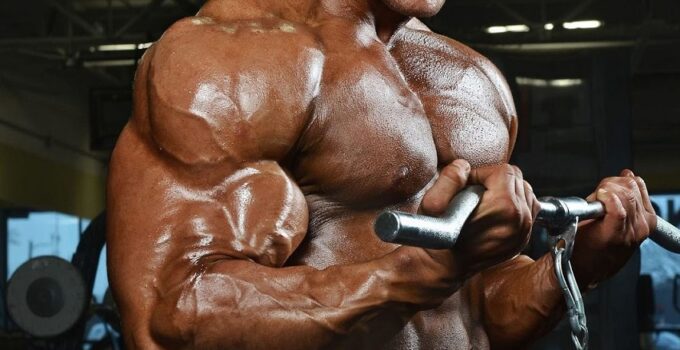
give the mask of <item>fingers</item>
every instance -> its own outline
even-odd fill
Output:
[[[650,231],[646,216],[646,212],[643,207],[640,192],[633,177],[626,176],[620,177],[604,186],[608,191],[617,196],[624,208],[625,212],[625,217],[618,219],[623,222],[624,226],[622,238],[624,242],[630,243],[634,242],[639,243],[647,237]],[[614,232],[619,232],[615,228]]]
[[[597,188],[595,192],[593,192],[585,198],[587,202],[592,202],[597,200]]]
[[[526,198],[530,201],[530,206],[531,210],[532,218],[535,219],[539,213],[541,208],[539,202],[534,193],[533,188],[527,181],[524,181],[524,189]]]
[[[642,237],[642,240],[646,239],[649,235],[652,232],[656,229],[657,225],[657,217],[656,212],[652,204],[646,185],[644,181],[640,176],[635,177],[637,183],[640,190],[641,195],[644,207],[647,213],[646,217],[646,221],[648,225],[647,229],[647,234]]]
[[[652,214],[656,215],[655,209],[653,207],[651,201],[646,184],[642,178],[636,175],[635,180],[636,182],[640,191],[641,196],[643,204],[643,205],[647,211],[648,212]]]
[[[588,201],[596,199],[602,201],[605,206],[607,214],[602,222],[602,226],[605,231],[614,235],[615,239],[628,245],[635,243],[639,244],[647,238],[649,234],[656,226],[656,215],[652,206],[646,186],[643,180],[635,175],[632,171],[626,169],[621,172],[619,177],[612,177],[604,179],[600,184],[595,194],[588,197]],[[602,200],[609,195],[617,198],[616,202],[611,198],[607,201]]]
[[[624,187],[630,191],[633,196],[632,198],[637,202],[637,204],[643,207],[642,195],[637,182],[635,176],[632,171],[628,169],[624,169],[621,173],[621,177],[617,178],[618,182]]]
[[[524,190],[524,185],[523,174],[520,169],[516,166],[512,166],[515,175],[514,177],[515,181],[514,190],[515,188],[515,193],[521,204],[522,203],[527,203],[527,200],[526,193]]]
[[[530,187],[528,183],[524,181],[522,172],[518,167],[514,166],[515,174],[515,191],[518,201],[517,205],[520,209],[520,222],[521,232],[524,232],[523,242],[522,247],[525,247],[529,242],[531,235],[531,229],[537,209],[536,210],[537,202],[532,191],[527,191]]]
[[[613,274],[622,267],[642,241],[648,237],[651,227],[656,225],[656,219],[644,181],[629,170],[623,170],[618,177],[612,177],[602,180],[595,192],[588,197],[588,201],[599,200],[604,206],[606,214],[601,220],[592,220],[579,227],[582,233],[577,236],[577,243],[572,261],[578,274],[592,275],[592,281],[597,282]]]
[[[618,196],[611,192],[612,186],[615,184],[611,183],[599,188],[596,192],[596,199],[603,203],[606,211],[606,214],[603,220],[603,225],[614,230],[614,231],[619,232],[624,230],[626,226],[626,222],[627,214],[626,209]]]
[[[507,164],[472,169],[469,178],[469,184],[480,184],[487,188],[488,192],[494,192],[498,194],[506,193],[510,195],[511,199],[515,206],[521,209],[527,209],[534,214],[538,212],[539,204],[534,196],[532,187],[524,180],[522,171],[516,166]]]
[[[624,171],[620,177],[613,177],[605,178],[597,188],[603,188],[617,195],[626,209],[628,210],[628,214],[635,214],[637,211],[637,207],[643,208],[642,197],[637,183],[634,176],[628,176],[629,170]]]
[[[440,214],[444,212],[454,195],[464,188],[467,183],[471,168],[469,163],[461,158],[453,162],[442,169],[437,179],[434,184],[425,195],[422,202],[422,208],[426,213],[433,214]]]
[[[533,220],[532,212],[538,212],[539,206],[532,189],[524,180],[521,170],[514,166],[504,164],[478,168],[471,170],[468,183],[483,185],[487,190],[483,196],[454,249],[457,256],[462,256],[466,266],[471,266],[471,270],[475,271],[515,256],[525,247],[530,237],[531,227]]]
[[[498,181],[498,179],[504,177],[508,180],[515,176],[515,169],[509,164],[504,164],[502,165],[497,165],[487,166],[479,168],[475,168],[470,171],[470,176],[469,180],[470,184],[482,185],[489,190],[496,189],[500,186],[505,187],[501,184],[506,181]]]
[[[656,227],[657,222],[656,213],[652,205],[646,185],[644,181],[641,177],[635,175],[631,170],[625,169],[620,175],[627,177],[635,182],[635,186],[639,201],[638,205],[642,207],[644,211],[635,225],[636,241],[640,243],[645,240]]]
[[[518,200],[517,204],[523,212],[521,216],[526,221],[526,225],[530,227],[533,223],[534,199],[533,193],[527,193],[527,186],[530,187],[526,181],[524,181],[522,172],[517,166],[513,166],[515,173],[515,193]]]
[[[515,167],[508,164],[501,165],[489,166],[472,169],[469,176],[469,183],[483,185],[488,190],[503,190],[510,191],[510,193],[514,193],[515,189],[515,180],[516,172]]]
[[[487,189],[477,214],[486,216],[511,227],[514,233],[529,233],[533,223],[533,219],[540,209],[539,205],[530,186],[524,181],[522,172],[518,167],[506,164],[473,169],[470,174],[469,183],[483,184]]]
[[[622,171],[621,176],[629,177],[635,181],[641,198],[642,204],[648,213],[656,215],[655,211],[651,203],[651,201],[646,184],[642,178],[638,176],[636,176],[630,169],[626,169]]]

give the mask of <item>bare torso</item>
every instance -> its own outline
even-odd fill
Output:
[[[340,34],[336,27],[324,48],[327,56],[325,69],[336,72],[332,80],[321,82],[326,88],[316,102],[316,109],[324,112],[317,115],[302,144],[314,144],[310,151],[298,160],[292,172],[301,185],[310,208],[309,236],[290,262],[323,268],[332,265],[373,259],[393,250],[394,246],[381,242],[373,232],[373,222],[380,211],[394,205],[413,212],[417,209],[425,189],[439,168],[458,158],[469,159],[475,166],[505,162],[510,153],[510,126],[514,113],[497,90],[496,84],[502,83],[494,67],[459,43],[432,33],[405,28],[387,45],[369,36],[370,43],[365,46],[356,41],[344,42],[335,41],[335,34],[350,38],[361,38],[361,26],[347,22],[342,28],[347,33]],[[475,316],[464,288],[437,309],[419,312],[386,348],[403,349],[483,349],[488,347],[481,324]],[[315,174],[314,169],[325,165],[323,173]],[[329,161],[333,164],[331,173],[327,169]],[[324,30],[317,32],[323,39]]]
[[[117,199],[111,212],[120,216],[110,227],[109,244],[111,263],[117,265],[111,276],[113,287],[128,292],[116,294],[129,333],[138,347],[149,348],[165,345],[150,331],[155,303],[173,294],[172,286],[191,276],[196,261],[236,250],[251,258],[248,249],[235,249],[235,240],[219,234],[194,213],[221,214],[212,206],[215,191],[223,191],[223,201],[237,203],[224,226],[246,226],[281,196],[283,202],[296,196],[283,190],[258,194],[232,176],[228,182],[202,164],[217,159],[220,146],[191,149],[154,136],[154,129],[163,128],[154,118],[152,100],[173,101],[200,116],[204,108],[251,111],[244,125],[209,123],[210,133],[234,132],[242,138],[231,146],[280,158],[281,167],[300,189],[308,209],[307,233],[292,240],[290,255],[264,254],[262,264],[273,266],[307,266],[322,270],[331,266],[366,262],[386,255],[397,247],[377,240],[372,227],[376,214],[387,208],[417,211],[424,192],[442,166],[462,157],[476,166],[507,162],[515,138],[515,114],[508,90],[496,69],[483,57],[453,40],[422,30],[402,26],[387,44],[379,40],[372,26],[350,18],[328,17],[321,20],[288,15],[284,12],[244,12],[241,20],[231,19],[233,9],[213,6],[203,10],[199,17],[184,19],[171,27],[160,42],[182,42],[176,46],[154,46],[144,59],[137,76],[134,124],[126,129],[117,148],[118,165],[113,175],[124,174],[113,180]],[[437,309],[418,312],[400,331],[367,337],[361,340],[390,349],[484,349],[489,347],[470,288],[464,286]],[[199,52],[206,47],[248,57],[252,66],[239,68],[238,81],[225,79],[218,70],[205,73],[213,80],[203,80],[192,89],[166,95],[156,87],[200,78],[184,74],[186,64],[209,67]],[[285,121],[273,121],[261,112],[263,97],[276,101],[267,108],[293,117]],[[176,123],[167,128],[178,128],[200,141],[204,124]],[[250,137],[276,138],[266,150],[250,150],[247,143]],[[225,97],[220,91],[224,85],[239,93],[239,100]],[[198,164],[198,170],[178,170],[174,162]],[[167,81],[154,80],[160,71],[177,70]],[[260,164],[238,171],[270,171],[267,164]],[[195,52],[189,60],[166,47]],[[176,159],[167,159],[157,155],[165,151],[178,153]],[[248,127],[259,124],[263,134],[254,136]],[[182,217],[186,222],[180,228],[171,218]],[[292,84],[284,89],[271,89],[278,84]],[[244,41],[255,43],[247,47],[238,46]],[[239,209],[238,203],[251,205]]]

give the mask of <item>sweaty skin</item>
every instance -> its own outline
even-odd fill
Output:
[[[444,0],[210,0],[196,16],[178,21],[146,52],[136,75],[133,117],[121,135],[112,158],[108,190],[108,245],[109,280],[121,313],[126,346],[131,349],[314,349],[324,348],[409,349],[519,349],[552,328],[564,311],[549,254],[536,261],[517,255],[527,241],[537,201],[518,168],[507,165],[516,135],[516,115],[509,90],[502,76],[488,60],[458,42],[433,33],[411,16],[432,16],[442,7]],[[620,177],[605,179],[591,199],[603,200],[609,214],[603,220],[582,225],[592,238],[577,244],[574,261],[581,286],[591,286],[617,271],[648,233],[654,214],[641,179],[626,171]],[[471,183],[483,184],[488,189],[455,250],[433,251],[382,243],[372,231],[376,214],[387,208],[438,214],[457,191]]]

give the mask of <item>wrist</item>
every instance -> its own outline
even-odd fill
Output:
[[[580,250],[575,247],[570,261],[574,275],[580,290],[584,293],[597,287],[602,278],[600,278],[596,270],[595,265],[591,258],[592,254],[589,252]]]
[[[461,287],[462,281],[455,265],[455,260],[449,251],[432,251],[418,248],[404,247],[379,259],[380,269],[380,277],[384,284],[384,295],[392,308],[404,308],[410,311],[415,311],[434,308],[438,306],[451,295]]]

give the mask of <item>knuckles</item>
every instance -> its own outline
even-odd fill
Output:
[[[628,217],[628,213],[622,208],[615,208],[608,213],[611,217],[618,221],[623,221],[627,220]]]
[[[523,210],[512,197],[508,196],[500,199],[496,202],[499,207],[499,216],[503,221],[512,223],[516,223],[522,220],[523,216]]]
[[[526,200],[519,198],[517,194],[509,190],[512,186],[507,186],[508,191],[494,194],[489,200],[495,208],[494,213],[499,221],[503,222],[505,226],[511,228],[510,231],[516,232],[518,229],[522,234],[530,229],[533,224],[532,209],[532,205],[536,198],[529,198]],[[522,177],[521,172],[516,166],[506,164],[499,166],[498,171],[503,173],[508,176],[502,177],[504,182],[513,182]],[[521,183],[526,188],[530,188],[527,182],[522,179]],[[525,191],[522,187],[519,191]],[[533,191],[530,195],[533,196]]]
[[[641,192],[637,182],[635,178],[629,177],[608,177],[601,181],[598,188],[604,188],[613,193],[620,195],[626,195],[635,198],[635,194]]]
[[[467,173],[465,169],[463,169],[455,163],[453,163],[443,168],[440,174],[441,176],[445,176],[458,183],[465,183],[467,180]]]
[[[518,177],[523,178],[523,174],[520,168],[514,165],[510,166],[513,168],[514,176]]]
[[[630,177],[625,177],[623,181],[625,187],[630,190],[639,191],[638,184],[637,186],[637,182],[634,178]]]
[[[499,171],[501,171],[506,175],[509,177],[513,178],[513,181],[516,174],[516,167],[512,166],[514,165],[506,164],[502,164],[504,165],[499,166]]]

